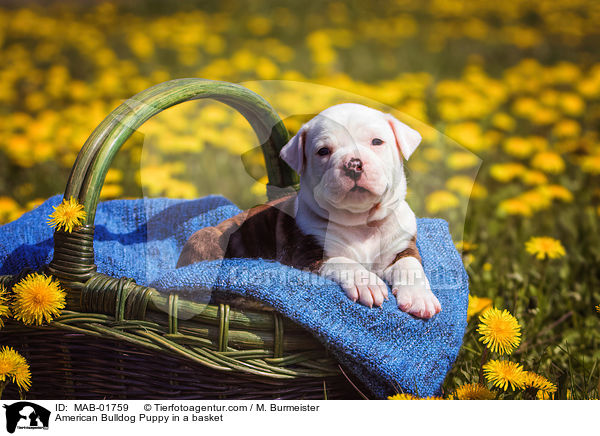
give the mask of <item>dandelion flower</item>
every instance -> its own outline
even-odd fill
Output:
[[[546,258],[546,257],[552,259],[559,258],[565,255],[565,250],[560,241],[549,237],[531,237],[525,244],[526,251],[531,254],[536,256],[536,258],[542,260]]]
[[[3,347],[0,353],[0,382],[4,382],[13,375],[19,365],[19,362],[14,355],[8,352],[9,350],[13,350],[9,347]]]
[[[536,396],[537,399],[540,400],[550,400],[554,399],[554,394],[550,394],[541,390],[538,390]]]
[[[531,165],[535,168],[539,169],[547,173],[556,174],[562,173],[565,169],[565,165],[564,161],[560,155],[554,152],[548,151],[544,151],[536,154],[531,161]]]
[[[538,392],[541,391],[547,394],[554,394],[557,390],[557,386],[544,377],[533,372],[525,371],[524,374],[524,386],[530,388],[535,388]]]
[[[515,317],[506,310],[501,310],[494,308],[488,308],[480,317],[480,323],[477,330],[482,336],[479,340],[485,344],[491,351],[503,354],[511,354],[514,349],[520,344],[521,327]]]
[[[478,248],[478,244],[467,241],[462,240],[455,243],[456,250],[460,251],[469,252],[474,250]]]
[[[550,207],[552,203],[552,198],[548,190],[533,189],[523,193],[517,197],[525,204],[526,204],[530,207],[532,211],[538,211],[546,209]]]
[[[502,201],[498,206],[498,212],[502,215],[519,215],[528,217],[532,215],[532,207],[520,198],[512,198]]]
[[[524,138],[518,137],[510,137],[504,142],[503,147],[504,151],[508,154],[515,157],[520,158],[526,158],[530,156],[534,151],[534,146],[532,142]]]
[[[459,400],[490,400],[495,399],[495,394],[488,389],[484,386],[480,384],[468,384],[460,386],[456,390],[455,397]]]
[[[20,390],[28,391],[31,386],[31,373],[28,365],[25,364],[16,368],[13,378],[14,383],[16,383]]]
[[[486,148],[486,144],[482,134],[481,127],[478,123],[472,122],[465,122],[457,124],[449,125],[446,129],[446,135],[454,139],[463,146],[472,151],[479,151]]]
[[[492,304],[492,300],[488,298],[482,298],[475,296],[469,295],[468,299],[467,320],[469,320],[475,315],[490,307]]]
[[[450,154],[447,160],[448,167],[455,170],[459,170],[473,167],[479,164],[480,160],[475,154],[468,152],[455,152]]]
[[[566,202],[572,202],[574,198],[572,193],[568,189],[561,185],[550,185],[546,186],[539,186],[537,189],[545,195],[553,199],[557,199]]]
[[[83,224],[86,216],[83,205],[79,204],[72,196],[68,201],[65,198],[59,206],[54,207],[54,212],[50,215],[50,219],[47,221],[50,226],[59,230],[63,229],[68,232],[72,232],[73,228]]]
[[[427,196],[426,201],[426,207],[429,213],[436,213],[445,210],[451,209],[459,205],[459,200],[452,192],[441,190],[439,190],[434,192]]]
[[[540,185],[544,184],[548,182],[547,176],[543,173],[539,171],[535,170],[528,170],[520,176],[521,180],[527,185]]]
[[[389,397],[388,396],[388,400],[443,400],[443,398],[439,397],[426,397],[422,398],[406,393],[398,393],[394,395]]]
[[[415,400],[418,398],[408,393],[398,393],[396,394],[388,397],[388,400]]]
[[[59,283],[42,274],[35,273],[28,276],[15,285],[13,289],[15,297],[12,309],[15,319],[19,320],[26,324],[32,324],[41,325],[44,321],[49,322],[56,316],[60,315],[60,310],[65,307],[65,292],[60,288]]]
[[[0,382],[10,380],[16,383],[20,390],[29,390],[31,383],[31,375],[29,367],[24,357],[10,347],[4,346],[0,351]]]
[[[553,127],[552,132],[556,137],[561,138],[570,138],[579,136],[581,132],[581,126],[577,121],[569,119],[565,119],[560,121]]]
[[[497,387],[506,390],[510,387],[513,390],[524,388],[525,379],[524,381],[525,376],[521,365],[510,361],[495,360],[491,360],[483,366],[484,373],[487,380]]]
[[[462,175],[458,175],[451,178],[446,182],[446,187],[450,190],[456,192],[461,195],[465,197],[469,197],[473,199],[479,199],[484,197],[487,195],[487,191],[485,187],[474,181],[467,176]]]
[[[495,164],[490,167],[490,174],[492,178],[500,182],[504,183],[509,182],[515,178],[521,176],[527,169],[524,165],[517,163],[504,163],[502,164]]]
[[[8,316],[10,313],[8,302],[7,292],[4,286],[0,284],[0,328],[4,326],[4,323],[2,317]]]
[[[505,113],[496,113],[492,119],[492,125],[497,128],[506,131],[513,131],[516,125],[516,121],[509,115]]]
[[[581,158],[580,163],[582,171],[587,172],[585,173],[596,174],[594,175],[600,174],[600,153],[595,155],[591,155],[587,156]]]

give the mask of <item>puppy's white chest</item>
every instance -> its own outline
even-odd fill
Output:
[[[395,212],[376,226],[360,225],[362,226],[345,227],[335,224],[329,224],[324,240],[324,252],[327,257],[345,257],[356,261],[371,270],[383,269],[390,265],[398,254],[407,248],[411,240],[416,233],[416,219],[412,211],[404,201]]]

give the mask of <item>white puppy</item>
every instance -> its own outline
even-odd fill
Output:
[[[359,104],[340,104],[327,109],[305,124],[299,131],[282,149],[280,155],[301,177],[301,187],[295,203],[296,223],[303,233],[314,236],[324,249],[325,261],[319,266],[318,273],[339,283],[349,298],[370,307],[379,306],[388,298],[388,289],[385,282],[389,283],[400,309],[420,318],[430,318],[441,311],[440,303],[431,291],[416,249],[416,217],[406,202],[406,179],[403,168],[403,158],[408,160],[421,141],[420,134],[390,115]]]

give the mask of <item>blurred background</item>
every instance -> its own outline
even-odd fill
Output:
[[[600,239],[597,232],[600,207],[600,2],[592,0],[519,0],[500,2],[433,0],[295,2],[291,1],[84,1],[3,1],[0,6],[0,224],[13,220],[51,195],[62,192],[75,157],[90,133],[109,112],[129,97],[153,85],[174,78],[193,77],[242,82],[265,97],[281,115],[292,135],[301,125],[295,115],[316,112],[350,97],[364,98],[403,115],[407,123],[421,126],[424,144],[408,164],[410,203],[420,216],[443,216],[460,232],[459,243],[470,278],[472,293],[511,310],[523,325],[525,346],[518,350],[521,359],[559,383],[562,397],[598,397],[599,328],[595,307],[600,301]],[[102,191],[102,199],[161,196],[187,199],[219,192],[244,208],[265,201],[265,176],[260,154],[250,152],[259,144],[245,120],[224,105],[196,101],[172,108],[151,119],[129,140],[115,160]],[[532,236],[548,236],[563,242],[567,255],[561,259],[537,261],[523,247]],[[472,358],[465,349],[448,383],[469,381]],[[248,154],[246,170],[239,156]]]

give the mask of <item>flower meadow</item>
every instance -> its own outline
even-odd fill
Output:
[[[265,97],[281,116],[292,135],[309,115],[346,100],[361,102],[392,113],[421,132],[424,142],[407,163],[408,201],[418,215],[448,219],[470,279],[469,322],[461,352],[444,385],[443,399],[597,399],[599,394],[600,296],[600,58],[600,3],[591,0],[483,2],[448,0],[410,0],[359,2],[182,1],[177,3],[142,0],[132,2],[7,2],[0,7],[0,177],[0,224],[10,222],[52,195],[63,192],[72,165],[85,140],[106,115],[126,99],[155,84],[175,78],[196,77],[240,83]],[[224,105],[199,100],[170,108],[144,124],[128,141],[113,162],[101,194],[102,199],[149,197],[193,198],[220,193],[244,208],[265,201],[266,174],[257,138],[243,117]],[[32,323],[48,323],[65,305],[55,282],[34,276],[10,296],[0,292],[0,315]],[[11,380],[27,391],[30,385],[28,367],[13,349],[0,350],[0,387]],[[74,202],[49,218],[49,224],[68,229],[78,224],[66,215],[82,212]],[[398,392],[397,399],[417,398]]]

